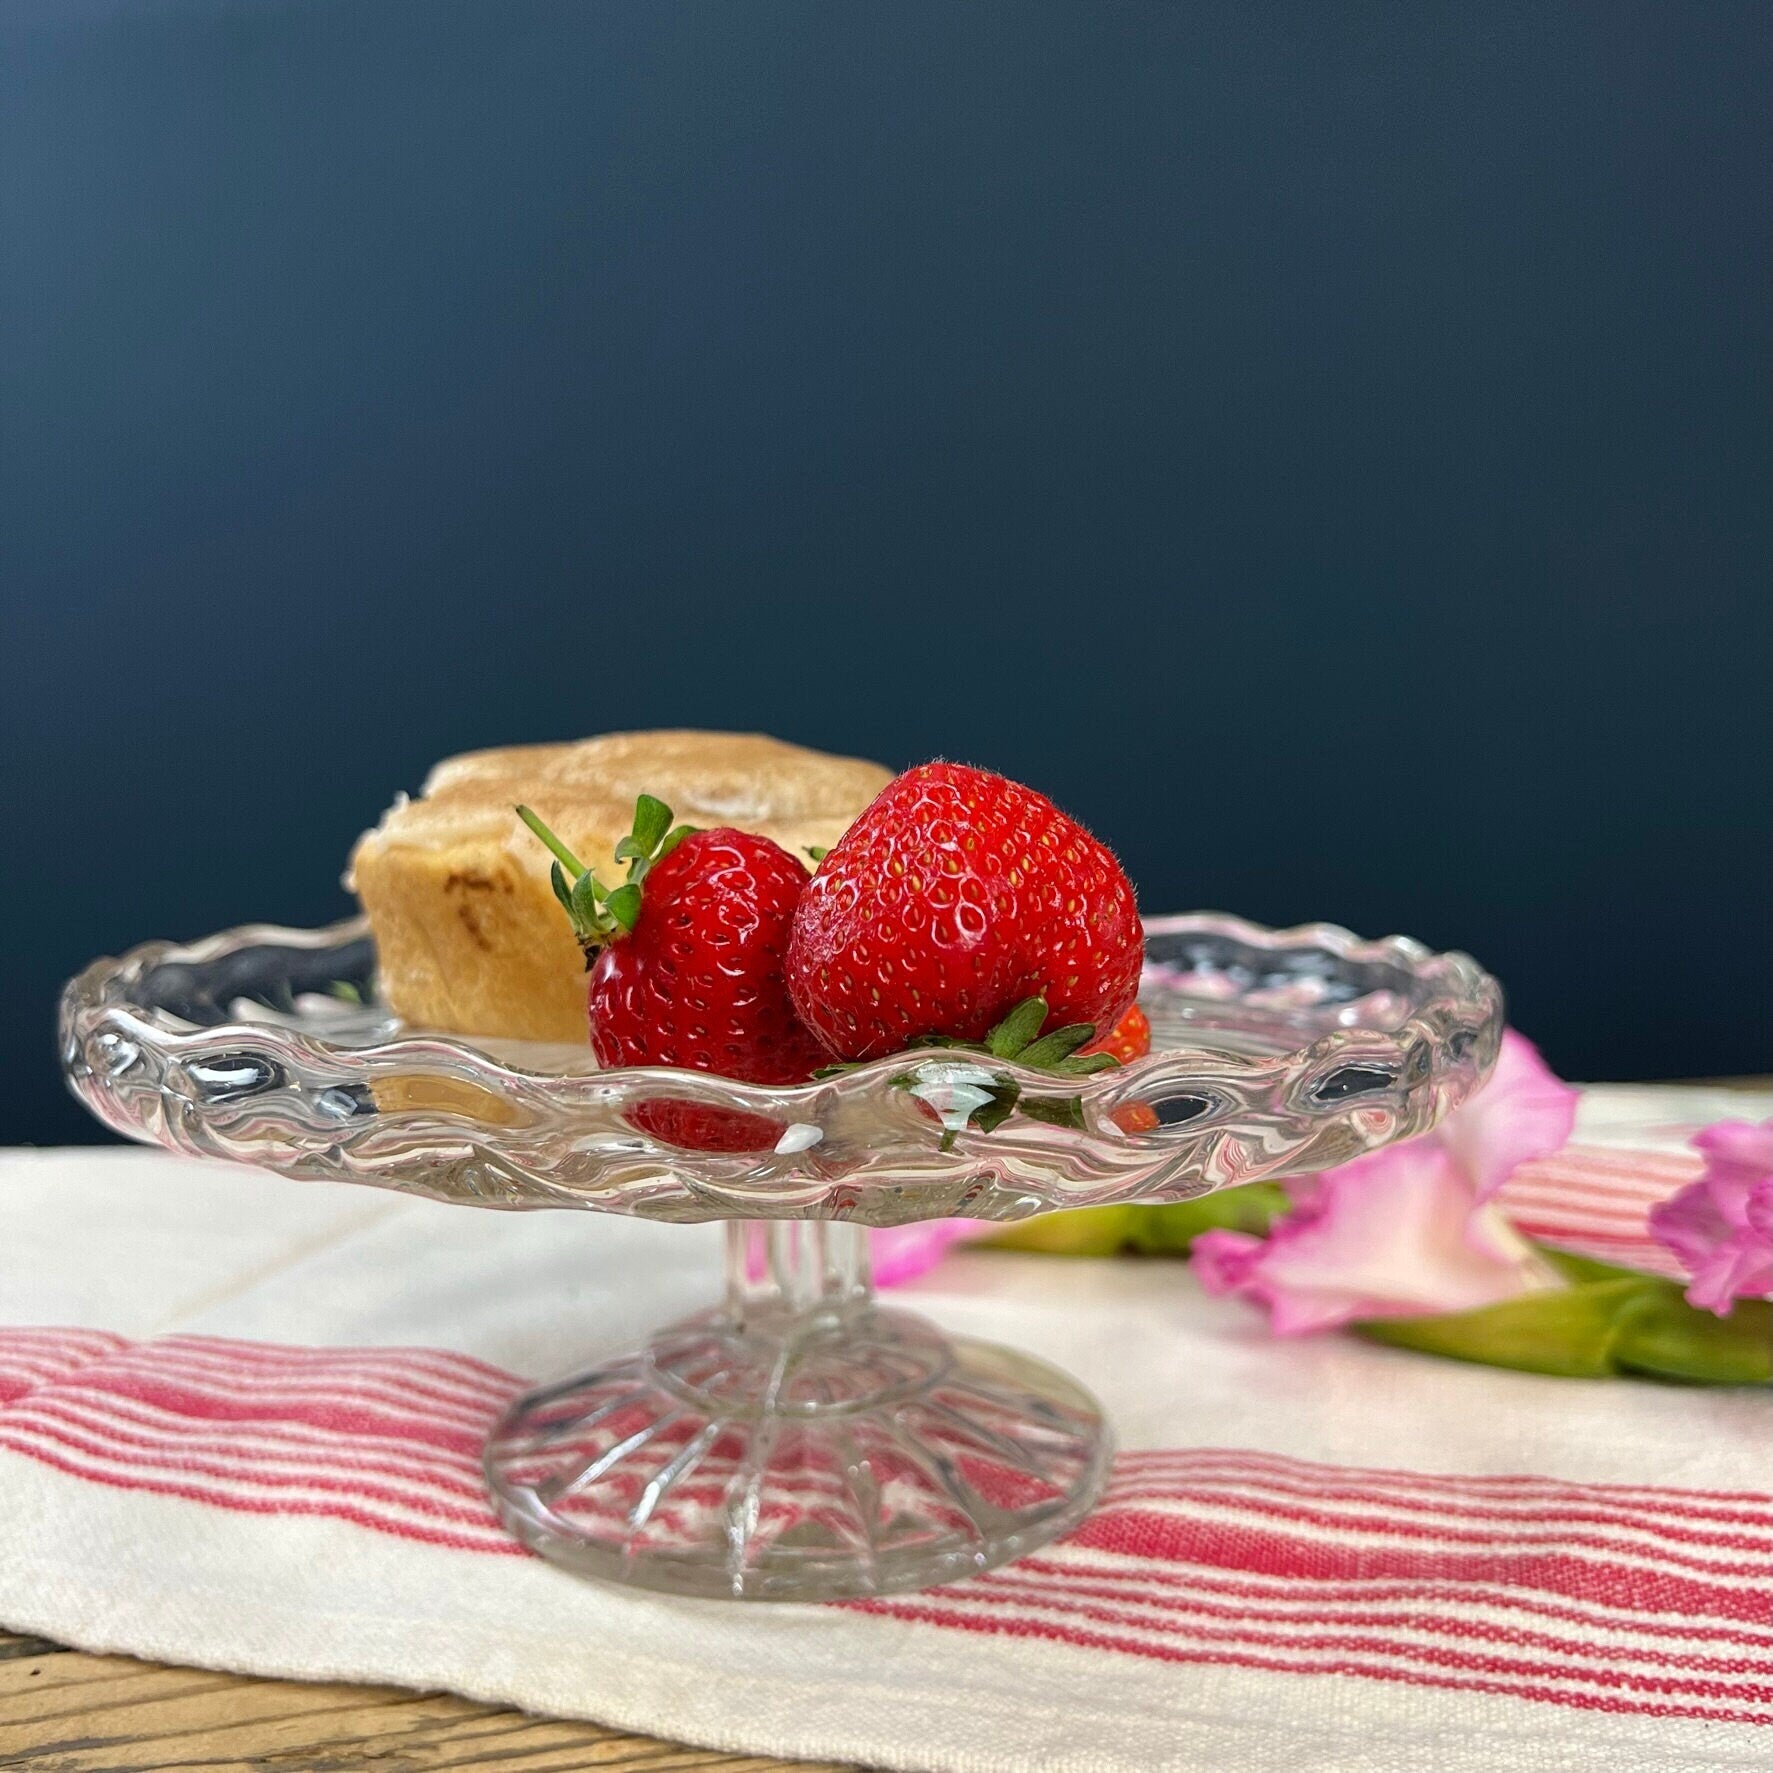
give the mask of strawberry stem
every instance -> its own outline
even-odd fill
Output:
[[[519,817],[536,837],[550,850],[575,879],[587,873],[585,867],[529,806],[520,804],[514,808]]]
[[[671,827],[671,809],[657,798],[643,793],[637,799],[633,828],[615,847],[615,860],[627,862],[626,881],[612,889],[600,881],[529,806],[520,804],[514,808],[520,819],[555,857],[550,873],[553,892],[572,922],[573,931],[590,960],[591,952],[635,928],[642,906],[642,883],[651,867],[695,830],[690,826]]]

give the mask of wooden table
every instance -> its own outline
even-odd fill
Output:
[[[357,1773],[413,1773],[448,1768],[453,1773],[568,1773],[579,1768],[631,1773],[857,1773],[823,1764],[737,1757],[677,1745],[584,1723],[550,1721],[449,1696],[389,1688],[258,1679],[79,1653],[43,1640],[0,1631],[0,1768],[40,1773],[119,1773],[200,1766],[208,1773]]]

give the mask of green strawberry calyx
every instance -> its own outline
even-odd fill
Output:
[[[941,1150],[951,1150],[959,1133],[968,1128],[989,1134],[1016,1112],[1048,1124],[1082,1130],[1085,1124],[1080,1096],[1055,1096],[1028,1094],[1017,1079],[990,1068],[989,1060],[1007,1061],[1058,1079],[1079,1078],[1117,1067],[1119,1061],[1109,1053],[1084,1054],[1079,1051],[1095,1038],[1096,1026],[1088,1023],[1069,1024],[1042,1034],[1050,1007],[1039,995],[1021,1000],[979,1043],[934,1034],[914,1040],[910,1051],[931,1050],[954,1054],[953,1058],[925,1060],[891,1080],[891,1086],[917,1096],[942,1122]],[[855,1066],[838,1064],[815,1074],[821,1078],[843,1074]]]
[[[519,818],[554,856],[549,876],[554,893],[571,921],[573,931],[589,959],[595,951],[634,929],[642,905],[642,884],[649,870],[697,829],[686,824],[673,826],[671,808],[652,795],[639,795],[631,832],[616,845],[615,860],[627,863],[625,880],[611,888],[580,860],[530,807],[520,804],[514,808]]]

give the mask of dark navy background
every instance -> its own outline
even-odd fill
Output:
[[[5,835],[0,1138],[96,1138],[55,1077],[49,1026],[57,983],[94,953],[256,918],[316,923],[347,909],[336,879],[353,836],[438,756],[471,745],[670,723],[753,727],[898,763],[944,752],[1031,779],[1118,843],[1152,910],[1211,904],[1282,922],[1317,917],[1469,947],[1505,977],[1518,1021],[1568,1076],[1662,1076],[1770,1069],[1770,852],[1773,12],[1753,4],[1301,5],[928,0],[10,0],[0,20]]]

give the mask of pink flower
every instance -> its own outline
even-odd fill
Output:
[[[1739,1297],[1773,1297],[1773,1119],[1760,1123],[1720,1122],[1704,1130],[1691,1141],[1707,1160],[1700,1178],[1651,1210],[1649,1225],[1653,1235],[1680,1260],[1692,1279],[1685,1297],[1694,1306],[1725,1316]]]
[[[1532,1289],[1559,1284],[1556,1276],[1489,1201],[1518,1165],[1556,1150],[1567,1140],[1574,1119],[1576,1092],[1555,1078],[1526,1039],[1508,1030],[1495,1073],[1483,1091],[1430,1135],[1378,1151],[1289,1187],[1296,1205],[1263,1239],[1232,1231],[1211,1231],[1196,1239],[1189,1259],[1209,1292],[1244,1296],[1267,1308],[1276,1334],[1304,1334],[1360,1319],[1454,1312],[1492,1304]]]
[[[989,1224],[965,1219],[945,1219],[871,1231],[870,1245],[875,1283],[884,1288],[913,1279],[936,1265],[949,1245],[963,1239],[985,1235],[993,1228]]]
[[[1431,1137],[1445,1149],[1474,1188],[1478,1201],[1488,1201],[1521,1164],[1552,1154],[1567,1142],[1574,1122],[1578,1092],[1553,1074],[1531,1042],[1510,1028],[1504,1032],[1497,1067],[1480,1093],[1447,1118]]]

